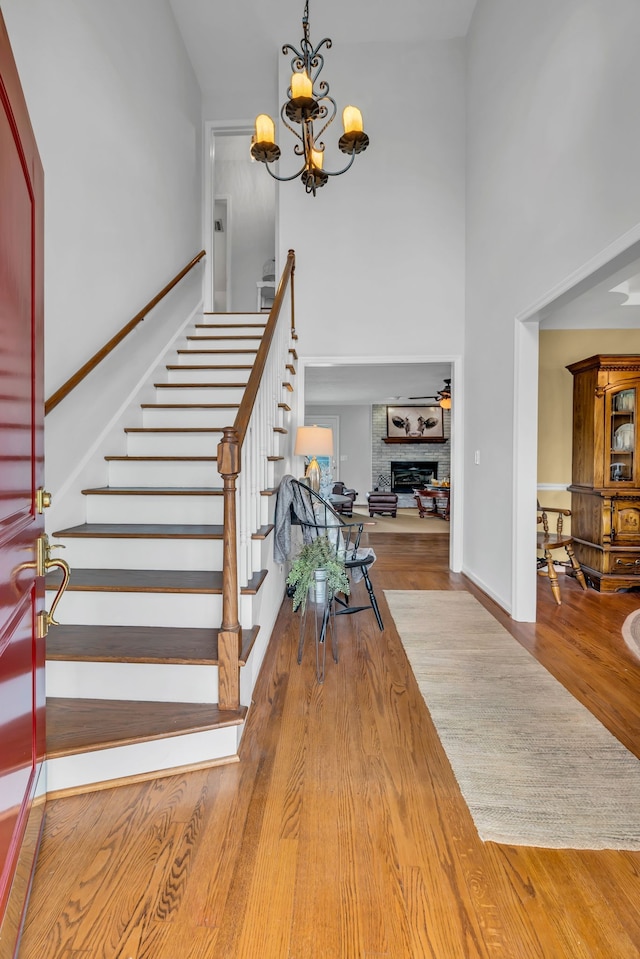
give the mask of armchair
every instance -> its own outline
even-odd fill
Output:
[[[338,481],[334,484],[330,498],[331,504],[336,512],[342,515],[352,517],[353,513],[353,505],[358,494],[356,490],[351,488],[347,488],[343,482]],[[339,500],[334,502],[331,498],[335,496],[348,499],[348,501]]]

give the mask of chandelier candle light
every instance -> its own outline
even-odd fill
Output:
[[[333,434],[331,428],[314,426],[299,427],[296,436],[294,455],[308,456],[310,460],[305,475],[311,489],[318,493],[320,489],[321,471],[317,456],[327,457],[333,456]]]
[[[318,188],[324,186],[330,176],[340,175],[350,168],[357,154],[363,152],[369,144],[369,139],[363,130],[362,114],[356,106],[346,106],[343,112],[344,132],[337,143],[340,151],[350,156],[349,161],[343,169],[335,171],[324,170],[324,143],[320,138],[337,114],[336,102],[329,94],[329,83],[317,80],[324,66],[323,46],[330,50],[332,42],[326,37],[314,48],[309,35],[309,0],[306,0],[302,19],[303,35],[300,52],[291,43],[283,46],[283,54],[294,53],[291,64],[293,70],[287,99],[280,111],[281,120],[300,142],[295,144],[293,153],[303,158],[303,167],[291,176],[278,176],[269,166],[280,158],[280,149],[275,142],[275,124],[271,117],[263,113],[256,118],[255,133],[252,139],[251,153],[254,159],[264,163],[271,176],[281,182],[301,178],[307,192],[315,195]],[[318,130],[314,130],[314,120],[320,125]]]

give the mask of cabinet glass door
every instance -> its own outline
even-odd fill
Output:
[[[608,482],[612,484],[625,483],[633,483],[636,469],[635,459],[636,443],[636,424],[637,392],[635,388],[626,388],[615,391],[611,395],[609,438],[609,459]]]

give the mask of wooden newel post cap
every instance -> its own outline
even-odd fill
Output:
[[[221,475],[228,476],[237,476],[240,471],[240,452],[239,438],[236,430],[232,427],[225,427],[223,430],[223,436],[217,448],[217,459],[218,471]]]

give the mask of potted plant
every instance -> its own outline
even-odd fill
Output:
[[[344,560],[337,555],[334,547],[326,536],[318,536],[312,542],[304,544],[292,564],[286,583],[293,588],[293,609],[297,610],[299,606],[304,613],[311,589],[316,590],[315,602],[324,602],[326,598],[317,588],[328,590],[330,596],[340,591],[348,596],[350,589],[350,583],[345,569]]]

